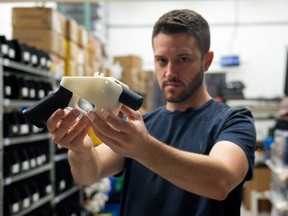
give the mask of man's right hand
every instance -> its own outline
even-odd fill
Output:
[[[79,119],[80,112],[76,109],[68,110],[58,109],[49,118],[46,123],[48,130],[52,135],[52,142],[70,150],[74,152],[74,153],[83,154],[90,152],[93,145],[92,141],[87,133],[91,125],[87,117],[84,115]]]

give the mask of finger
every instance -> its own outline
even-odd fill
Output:
[[[62,118],[62,122],[61,120],[60,124],[56,130],[57,131],[54,131],[55,136],[57,135],[58,138],[64,137],[68,131],[77,121],[76,121],[81,112],[77,111],[79,110],[73,109],[64,117],[66,118]]]
[[[100,116],[104,121],[107,124],[111,127],[111,126],[118,131],[124,132],[128,132],[129,130],[129,125],[126,121],[112,113],[110,110],[106,109],[102,109],[100,113]]]
[[[60,109],[59,109],[55,111],[49,118],[46,123],[46,126],[49,132],[52,133],[56,130],[58,126],[57,123],[58,122],[63,118],[64,118],[65,114],[64,110]]]
[[[92,127],[95,133],[98,137],[98,138],[104,142],[108,141],[107,140],[107,138],[112,138],[112,139],[119,136],[119,130],[114,127],[116,126],[110,123],[114,121],[111,121],[109,123],[105,116],[103,116],[92,111],[87,112],[87,116],[89,119],[92,125]],[[111,118],[117,118],[121,120],[121,119],[117,117],[112,113],[111,113],[108,111],[107,115],[111,115]]]
[[[124,105],[122,105],[121,108],[121,112],[125,115],[126,115],[128,119],[140,119],[138,118],[142,115],[137,111],[135,111]]]
[[[81,141],[82,142],[84,138],[87,134],[88,131],[90,127],[90,123],[88,118],[86,116],[82,116],[82,118],[76,123],[72,126],[66,134],[65,136],[67,137],[66,140],[66,142],[75,142],[75,138],[76,139],[76,143]]]

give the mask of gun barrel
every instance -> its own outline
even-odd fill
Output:
[[[143,97],[139,95],[133,91],[132,91],[127,88],[123,87],[123,90],[119,98],[119,102],[129,107],[134,110],[139,110],[143,103]]]

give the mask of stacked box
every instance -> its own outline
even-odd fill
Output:
[[[129,86],[131,89],[136,90],[137,88],[138,82],[138,78],[139,74],[142,70],[142,61],[141,57],[133,55],[129,55],[127,56],[119,56],[114,57],[114,63],[119,63],[123,70],[122,73],[121,81]]]
[[[142,107],[142,113],[146,113],[147,112],[152,111],[153,107],[153,103],[154,87],[155,73],[152,71],[142,71],[139,73],[138,80],[138,84],[136,89],[134,90],[137,92],[142,95],[143,95],[144,99],[144,103]]]
[[[77,76],[81,73],[79,73],[78,62],[78,54],[80,50],[80,49],[77,43],[78,41],[78,23],[73,19],[66,19],[65,26],[64,35],[66,43],[66,47],[65,62],[65,76]]]
[[[88,34],[85,28],[83,27],[85,26],[80,25],[78,28],[78,40],[77,42],[80,47],[85,48],[87,46],[88,40]]]
[[[13,37],[14,38],[31,46],[34,46],[47,52],[55,54],[61,57],[64,57],[66,52],[65,47],[64,32],[64,28],[65,18],[56,10],[52,8],[34,7],[16,7],[18,8],[13,8],[12,13]]]
[[[79,26],[77,22],[73,19],[66,19],[65,32],[65,38],[69,40],[70,41],[72,41],[77,44],[78,42],[78,30]]]
[[[56,32],[50,30],[42,29],[22,29],[14,28],[13,31],[13,38],[17,39],[22,42],[26,43],[31,46],[41,49],[47,52],[48,53],[52,53],[64,58],[66,53],[65,41],[63,37]]]
[[[243,193],[243,202],[244,206],[247,210],[251,210],[252,208],[251,203],[252,205],[251,196],[252,191],[261,192],[269,191],[271,179],[271,171],[268,167],[264,166],[256,166],[254,169],[253,173],[253,177],[250,181],[246,181]],[[271,209],[271,204],[269,200],[263,199],[258,201],[258,207],[259,207],[258,211],[265,212],[269,212]]]
[[[88,75],[93,75],[95,71],[96,72],[100,72],[104,73],[103,68],[104,68],[103,64],[104,60],[104,57],[102,51],[102,47],[101,42],[97,39],[93,37],[89,37],[88,43],[86,44],[85,51],[85,74]]]

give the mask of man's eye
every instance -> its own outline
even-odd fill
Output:
[[[187,60],[187,58],[185,57],[181,57],[180,59],[179,57],[179,62],[186,62]]]
[[[156,60],[158,61],[157,62],[162,65],[165,64],[166,64],[167,60],[165,59],[160,58]]]

